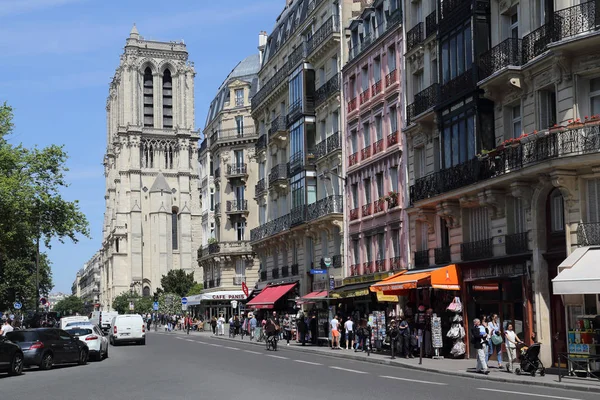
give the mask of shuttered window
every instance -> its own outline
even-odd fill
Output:
[[[592,179],[587,181],[587,222],[600,222],[600,179]]]
[[[513,198],[513,215],[514,233],[521,233],[526,231],[525,209],[522,199],[518,198]]]
[[[483,207],[469,209],[469,225],[470,241],[474,242],[484,240],[489,238],[489,221],[488,212],[487,208]]]
[[[560,232],[564,231],[564,227],[565,223],[564,218],[564,209],[563,198],[559,190],[557,188],[552,192],[550,201],[551,213],[551,232]]]

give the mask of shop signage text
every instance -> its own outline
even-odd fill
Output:
[[[214,300],[243,300],[245,299],[245,295],[244,294],[234,295],[230,294],[228,295],[213,295],[211,299]]]
[[[383,273],[378,273],[353,277],[350,277],[343,279],[343,284],[346,285],[371,282],[380,281],[394,274],[390,272],[381,272]]]
[[[463,281],[469,281],[498,278],[513,277],[524,275],[525,271],[523,264],[509,264],[505,265],[493,265],[486,267],[479,267],[463,268]]]

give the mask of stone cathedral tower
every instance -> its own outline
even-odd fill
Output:
[[[163,42],[144,40],[134,26],[126,42],[125,49],[111,84],[107,104],[107,150],[104,160],[106,183],[106,208],[103,227],[101,302],[104,310],[112,308],[112,300],[121,293],[132,290],[143,295],[151,295],[160,285],[161,277],[174,268],[196,273],[196,281],[203,281],[197,262],[197,250],[201,242],[201,221],[198,176],[197,148],[198,134],[194,129],[194,66],[188,59],[188,53],[184,42]]]

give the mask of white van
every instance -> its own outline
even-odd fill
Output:
[[[111,322],[114,317],[118,315],[118,312],[114,311],[110,312],[111,311],[93,311],[89,317],[90,322],[94,324],[99,326],[104,332],[108,333],[111,327]]]
[[[139,344],[145,345],[146,326],[142,317],[137,314],[129,314],[125,315],[118,315],[112,318],[109,340],[114,347],[117,343],[128,342],[135,342]]]
[[[89,318],[85,316],[71,316],[67,317],[62,317],[60,320],[60,329],[65,329],[70,326],[78,326],[83,324],[81,323],[89,323]]]

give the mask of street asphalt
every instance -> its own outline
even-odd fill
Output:
[[[276,353],[248,343],[233,343],[206,336],[189,336],[177,334],[149,333],[146,346],[129,345],[110,347],[109,359],[99,362],[91,362],[85,366],[57,367],[50,371],[26,370],[22,377],[9,377],[0,373],[0,390],[4,399],[87,399],[94,400],[133,399],[137,400],[156,399],[282,400],[301,400],[400,399],[415,400],[436,399],[453,400],[471,399],[504,400],[508,398],[531,399],[598,400],[598,394],[584,392],[478,380],[336,358],[333,350],[332,357],[295,351],[286,348],[284,342]]]

